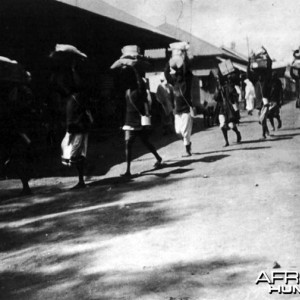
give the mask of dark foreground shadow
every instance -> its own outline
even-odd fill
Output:
[[[104,208],[95,205],[82,207],[78,206],[76,208],[61,210],[56,213],[46,212],[42,215],[35,214],[35,218],[27,218],[19,222],[9,223],[12,227],[0,228],[0,235],[1,241],[0,248],[0,252],[22,249],[29,246],[32,247],[39,244],[51,244],[72,239],[76,240],[88,235],[99,233],[104,236],[109,235],[113,236],[116,235],[120,236],[126,234],[165,224],[172,221],[172,217],[166,215],[165,210],[160,205],[169,199],[158,199],[155,201],[129,203],[125,205],[114,205]],[[19,215],[23,214],[28,212],[23,210]],[[6,219],[12,219],[7,216]]]
[[[164,264],[156,267],[146,267],[142,270],[122,271],[118,270],[105,272],[95,272],[90,274],[86,272],[80,272],[74,262],[79,258],[75,255],[66,257],[61,255],[48,260],[44,265],[53,267],[62,265],[60,259],[64,261],[64,267],[53,273],[31,272],[20,272],[8,271],[0,273],[0,280],[2,284],[1,292],[3,299],[36,299],[37,295],[45,296],[49,299],[59,299],[62,294],[66,300],[77,299],[87,300],[96,299],[100,300],[123,299],[180,299],[189,300],[206,298],[206,294],[215,293],[219,290],[221,299],[222,291],[227,293],[235,293],[237,286],[245,290],[245,296],[249,283],[254,278],[250,271],[253,266],[264,263],[261,258],[253,259],[238,257],[225,258],[219,257],[209,260],[198,260],[187,263]],[[91,253],[86,252],[81,254],[87,256]]]

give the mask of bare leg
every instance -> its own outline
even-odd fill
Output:
[[[146,147],[155,157],[157,161],[154,166],[155,167],[159,167],[161,165],[162,159],[157,152],[156,149],[153,144],[150,143],[148,139],[148,133],[144,132],[141,132],[140,136],[141,140]]]
[[[84,179],[84,169],[85,159],[84,157],[80,157],[75,163],[76,168],[78,173],[78,181],[77,185],[76,185],[71,189],[78,189],[85,188],[86,186]]]
[[[237,139],[237,143],[240,143],[242,139],[241,134],[235,125],[232,130],[236,133]]]
[[[17,174],[20,179],[22,183],[23,188],[22,189],[21,195],[30,195],[32,193],[28,182],[29,182],[29,178],[24,165],[22,163],[18,162],[17,164],[16,162],[16,170]]]
[[[223,127],[224,128],[221,128],[225,141],[225,143],[224,147],[225,147],[229,146],[228,137],[228,130],[227,129]]]
[[[268,117],[268,118],[272,127],[273,132],[275,130],[274,121],[273,117],[272,116]]]
[[[266,138],[266,135],[269,135],[269,131],[266,123],[265,121],[262,125],[262,134],[263,138]]]
[[[183,155],[183,157],[187,157],[192,156],[191,149],[191,141],[189,144],[185,146],[186,150],[186,155]]]
[[[276,116],[277,122],[278,120],[278,124],[277,128],[279,129],[282,127],[282,123],[279,112]]]
[[[133,140],[129,140],[125,141],[125,148],[126,164],[127,164],[126,171],[123,175],[122,173],[121,176],[131,176],[130,168],[131,166],[132,150]]]
[[[82,186],[85,186],[84,177],[84,160],[82,159],[76,166],[78,173],[79,184]]]

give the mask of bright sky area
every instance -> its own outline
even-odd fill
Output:
[[[224,46],[229,47],[233,41],[236,45],[236,50],[246,55],[248,54],[247,37],[249,44],[249,50],[257,51],[262,45],[266,47],[271,57],[279,62],[293,62],[292,51],[300,46],[300,0],[125,0],[103,0],[106,2],[135,16],[152,25],[157,26],[165,22],[169,23],[183,29],[200,38],[217,46]]]

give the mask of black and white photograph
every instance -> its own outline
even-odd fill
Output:
[[[0,0],[0,300],[247,300],[300,299],[300,158],[300,2],[296,0]]]

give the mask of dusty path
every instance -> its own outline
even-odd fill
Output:
[[[244,116],[240,128],[243,138],[243,144],[234,143],[235,137],[233,132],[229,132],[230,147],[222,148],[223,142],[220,130],[216,127],[195,133],[192,138],[194,155],[190,158],[181,158],[183,148],[180,141],[173,142],[159,150],[167,165],[161,170],[150,170],[154,161],[150,154],[141,156],[133,162],[133,172],[139,175],[129,181],[117,177],[124,170],[124,164],[116,165],[104,176],[89,177],[90,187],[83,192],[71,192],[66,189],[74,182],[74,178],[52,178],[32,181],[36,195],[31,197],[7,199],[0,202],[0,236],[1,240],[0,299],[108,299],[174,300],[181,299],[298,299],[299,295],[268,295],[268,285],[254,285],[260,271],[271,272],[275,260],[281,265],[281,269],[300,271],[300,219],[298,215],[300,208],[299,188],[300,184],[300,111],[294,110],[295,104],[291,102],[282,108],[283,128],[265,141],[260,140],[261,130],[254,116]],[[3,191],[14,188],[16,181],[0,182]]]

